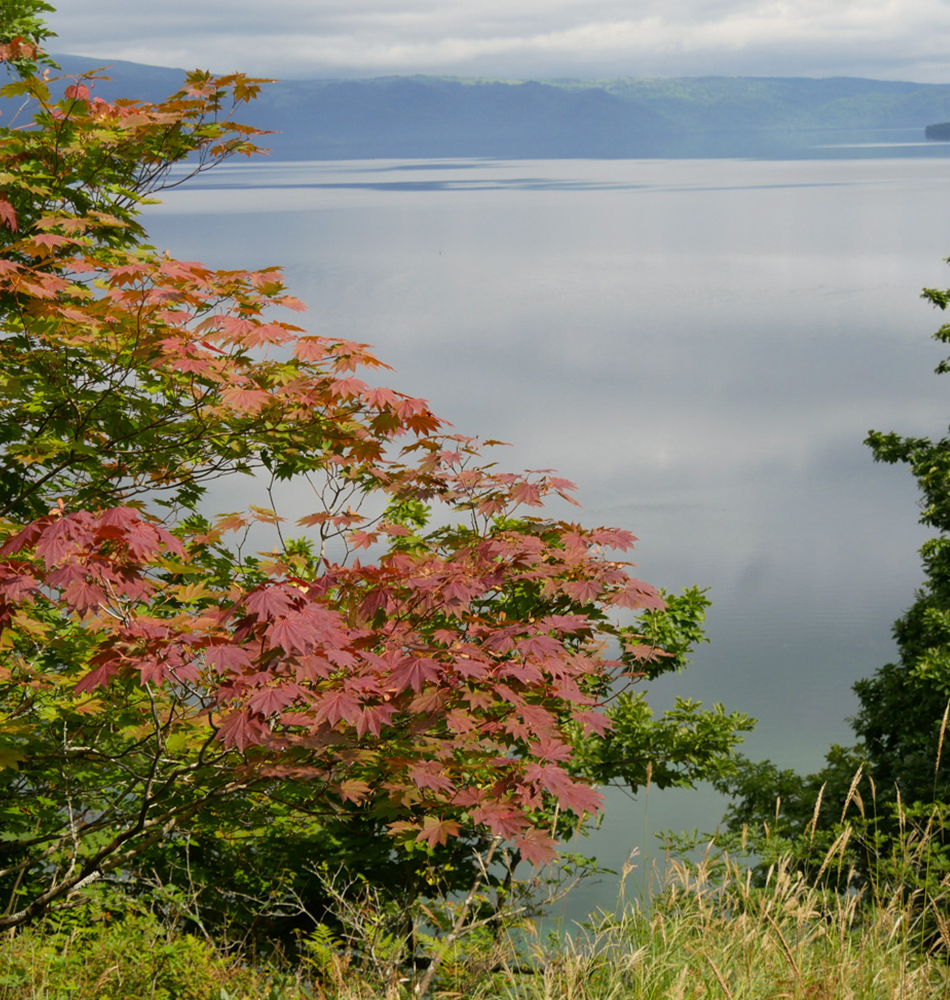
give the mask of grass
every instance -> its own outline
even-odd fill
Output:
[[[540,939],[531,923],[498,940],[490,937],[462,943],[444,960],[429,996],[478,1000],[771,1000],[950,1000],[950,937],[942,920],[927,944],[921,934],[922,914],[943,912],[897,891],[887,896],[880,885],[870,901],[853,891],[835,892],[808,885],[786,862],[773,867],[764,886],[755,885],[750,871],[725,856],[711,856],[698,864],[673,863],[647,909],[629,902],[613,913],[602,912],[571,933]],[[55,933],[43,925],[0,940],[0,1000],[367,1000],[406,1000],[414,996],[412,978],[392,964],[335,946],[325,933],[310,949],[310,957],[294,970],[253,966],[217,950],[208,942],[164,927],[153,915],[135,915]]]
[[[686,1000],[703,997],[736,1000],[934,1000],[950,996],[950,977],[942,956],[921,947],[915,906],[896,894],[887,902],[864,907],[857,893],[832,894],[809,886],[787,864],[774,867],[764,888],[753,886],[750,872],[725,857],[693,866],[674,863],[649,913],[630,906],[617,915],[603,914],[580,933],[567,938],[556,948],[536,949],[537,974],[515,984],[507,996],[527,1000]]]

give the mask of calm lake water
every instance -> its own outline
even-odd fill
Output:
[[[709,644],[696,652],[690,671],[655,684],[651,699],[661,709],[678,694],[747,711],[760,720],[745,752],[799,769],[816,767],[830,743],[850,741],[846,719],[857,706],[849,687],[893,656],[890,628],[921,580],[915,486],[905,469],[875,465],[862,442],[869,428],[941,436],[947,427],[950,380],[932,375],[941,348],[929,340],[941,317],[918,298],[922,286],[950,287],[950,171],[945,156],[923,158],[898,146],[860,157],[788,161],[725,160],[364,162],[228,165],[165,198],[147,214],[153,242],[174,254],[218,267],[285,266],[292,291],[310,304],[303,322],[311,332],[367,341],[395,368],[387,383],[427,399],[462,432],[512,442],[499,458],[514,468],[554,468],[580,484],[586,522],[627,527],[639,535],[638,573],[658,586],[710,586]],[[717,795],[701,792],[651,793],[649,806],[612,793],[607,819],[585,849],[617,868],[632,848],[652,849],[649,831],[666,827],[714,829],[724,807]],[[582,892],[571,908],[610,904],[611,887]]]

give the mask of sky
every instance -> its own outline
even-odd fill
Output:
[[[164,0],[155,4],[132,0],[52,0],[59,10],[48,19],[59,35],[50,46],[52,51],[191,69],[196,67],[286,78],[361,77],[420,73],[517,79],[569,77],[595,79],[622,76],[850,76],[937,83],[950,82],[950,0],[560,0],[267,0]]]

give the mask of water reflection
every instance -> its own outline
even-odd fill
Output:
[[[912,478],[902,470],[874,465],[861,442],[869,428],[938,435],[947,424],[946,385],[930,373],[941,353],[927,338],[940,321],[919,299],[920,287],[950,285],[943,259],[950,251],[950,177],[937,159],[806,160],[321,163],[229,167],[202,179],[202,189],[173,191],[149,215],[155,244],[221,268],[285,264],[293,292],[310,303],[309,330],[373,343],[397,371],[390,384],[426,398],[461,430],[513,442],[502,459],[513,467],[552,467],[583,485],[584,520],[630,527],[642,540],[637,553],[641,577],[663,586],[711,586],[710,639],[686,674],[660,680],[650,697],[662,707],[678,693],[748,711],[761,721],[747,748],[784,766],[815,767],[829,743],[848,740],[852,682],[885,662],[892,652],[889,629],[921,578],[915,551],[923,539]],[[589,849],[616,868],[643,839],[643,807],[618,799]],[[652,794],[648,826],[714,826],[721,807],[709,794]],[[288,511],[303,507],[303,497],[283,496]]]

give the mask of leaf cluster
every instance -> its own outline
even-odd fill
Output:
[[[42,0],[0,0],[0,60],[6,64],[7,68],[24,78],[35,75],[40,65],[58,69],[56,63],[41,50],[47,39],[55,36],[44,20],[43,15],[54,11],[53,7]]]

